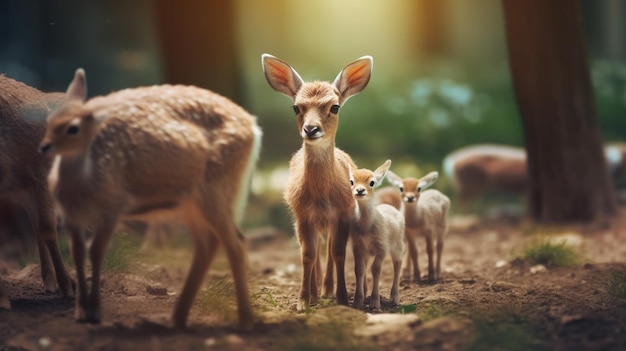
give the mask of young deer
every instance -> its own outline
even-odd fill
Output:
[[[303,140],[302,147],[295,153],[290,162],[290,178],[286,187],[285,199],[295,217],[295,228],[301,248],[301,257],[303,269],[302,281],[297,308],[298,312],[308,308],[310,303],[316,303],[319,297],[318,286],[321,282],[320,249],[318,245],[318,236],[322,234],[327,236],[327,262],[324,280],[324,295],[328,296],[332,294],[333,286],[333,262],[336,269],[337,277],[336,300],[339,304],[348,305],[344,268],[346,248],[349,235],[349,219],[353,212],[354,203],[347,180],[349,176],[348,171],[343,163],[355,166],[349,155],[335,147],[335,137],[339,120],[338,110],[349,98],[363,90],[367,85],[370,79],[373,60],[370,56],[365,56],[347,65],[338,75],[332,83],[322,81],[304,82],[298,73],[287,63],[265,53],[262,57],[262,64],[265,76],[270,86],[275,90],[291,98],[294,102],[293,109],[297,118],[298,129]]]
[[[383,203],[377,203],[374,199],[374,189],[380,185],[392,162],[388,160],[373,172],[367,169],[351,170],[350,181],[355,202],[355,209],[350,231],[352,241],[355,264],[356,286],[354,301],[354,308],[363,308],[364,298],[367,291],[365,273],[369,256],[375,256],[371,268],[373,283],[370,301],[370,309],[380,310],[379,283],[382,265],[388,252],[392,259],[394,275],[390,298],[397,305],[399,301],[399,280],[402,263],[402,257],[404,250],[404,240],[405,222],[404,215],[397,209],[391,205]]]
[[[100,271],[103,254],[118,220],[137,219],[148,221],[175,216],[184,223],[194,239],[195,251],[191,267],[173,313],[173,322],[176,327],[185,327],[191,305],[220,244],[224,246],[234,276],[239,322],[242,328],[251,328],[253,319],[246,281],[247,257],[237,225],[247,194],[247,185],[259,150],[261,133],[253,116],[231,101],[210,91],[194,87],[165,85],[123,90],[86,101],[86,82],[83,70],[79,69],[68,88],[63,105],[49,116],[47,130],[40,147],[42,153],[60,156],[56,189],[56,197],[61,207],[66,227],[70,233],[78,280],[75,316],[78,321],[97,323],[101,320]],[[94,227],[95,235],[89,253],[92,266],[92,287],[88,293],[84,266],[85,256],[84,230],[87,225]]]
[[[64,265],[57,241],[56,219],[53,208],[53,200],[48,187],[47,176],[51,166],[51,161],[37,152],[38,144],[44,134],[46,117],[51,110],[62,102],[63,93],[44,93],[34,88],[0,74],[0,202],[2,210],[11,212],[2,214],[2,227],[14,230],[20,227],[15,224],[19,220],[13,215],[24,213],[28,223],[28,228],[24,228],[25,232],[19,235],[28,235],[31,230],[37,239],[44,290],[51,292],[58,289],[63,297],[73,297],[74,293],[71,279]]]
[[[387,179],[401,191],[395,192],[396,202],[400,199],[404,208],[405,222],[405,235],[408,245],[408,249],[403,276],[411,278],[411,265],[413,269],[413,281],[417,283],[420,279],[420,272],[418,262],[418,250],[416,240],[421,236],[425,238],[429,264],[428,271],[428,277],[430,281],[435,281],[440,279],[442,251],[447,230],[447,215],[450,205],[450,199],[436,189],[423,190],[435,183],[438,177],[438,172],[432,172],[419,179],[413,178],[407,178],[403,179],[390,171],[387,174]],[[434,254],[433,247],[436,241],[437,252],[436,267],[433,263]],[[380,194],[389,196],[389,192]],[[388,201],[381,197],[380,201]]]

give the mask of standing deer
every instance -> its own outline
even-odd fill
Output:
[[[259,151],[261,133],[253,116],[231,101],[210,91],[194,87],[165,85],[122,90],[86,101],[86,81],[83,69],[78,69],[67,90],[64,104],[49,116],[47,130],[39,148],[42,153],[60,156],[57,179],[56,196],[61,208],[66,227],[71,236],[78,281],[75,317],[80,322],[97,323],[101,320],[100,273],[103,254],[118,220],[136,219],[148,221],[177,216],[194,238],[195,250],[191,267],[171,318],[175,327],[184,327],[194,298],[220,245],[224,245],[234,279],[240,326],[245,329],[252,327],[253,319],[246,281],[247,255],[236,224],[241,216],[247,193],[247,185]],[[92,286],[88,293],[84,264],[85,258],[84,230],[87,225],[94,227],[94,238],[89,251],[92,267]]]
[[[376,193],[379,201],[397,206],[399,202],[405,214],[405,235],[408,245],[408,249],[403,276],[411,278],[411,266],[413,270],[412,281],[417,282],[421,279],[418,261],[418,253],[417,240],[420,236],[425,238],[428,258],[428,277],[431,282],[441,279],[441,261],[444,242],[448,227],[447,222],[447,215],[450,205],[450,201],[447,196],[434,189],[423,191],[437,181],[438,172],[432,172],[419,179],[413,178],[402,178],[390,171],[387,174],[387,178],[393,185],[399,189],[392,192],[388,190],[382,189]],[[434,260],[434,245],[436,245],[437,254],[435,267]]]
[[[327,236],[327,263],[324,278],[324,295],[328,296],[332,295],[333,285],[333,262],[336,269],[337,279],[336,298],[337,304],[348,305],[348,298],[345,281],[345,257],[350,225],[350,218],[353,212],[354,201],[351,195],[348,171],[344,164],[355,166],[349,155],[335,147],[335,138],[339,121],[339,109],[350,97],[362,91],[367,85],[370,79],[373,60],[371,56],[364,56],[346,66],[332,83],[323,81],[304,82],[298,73],[285,62],[265,53],[262,57],[262,64],[265,76],[269,84],[274,90],[291,98],[299,132],[303,140],[302,146],[292,157],[290,163],[290,177],[286,187],[285,199],[295,217],[295,229],[301,248],[301,258],[303,269],[302,282],[296,309],[300,311],[305,310],[311,304],[317,303],[319,295],[318,286],[321,282],[320,250],[317,239],[321,235]]]
[[[44,134],[46,117],[51,110],[62,102],[63,93],[44,93],[34,88],[0,74],[0,208],[10,213],[2,213],[2,228],[14,230],[18,228],[16,214],[24,213],[28,223],[22,235],[33,233],[37,239],[44,289],[49,292],[59,290],[62,297],[73,297],[74,293],[71,279],[64,265],[57,241],[56,219],[53,208],[53,199],[48,187],[47,176],[51,166],[51,161],[38,153],[38,144]]]
[[[373,283],[370,301],[370,309],[380,310],[379,282],[383,263],[388,252],[391,256],[394,270],[390,298],[394,304],[399,304],[399,280],[404,249],[405,218],[401,211],[391,205],[383,203],[377,203],[374,199],[374,189],[380,185],[389,169],[392,161],[388,160],[373,172],[367,169],[351,170],[350,181],[352,188],[352,193],[355,199],[355,211],[351,226],[350,234],[352,241],[355,264],[356,288],[353,307],[358,308],[363,308],[365,295],[367,291],[365,273],[369,256],[375,256],[371,268]]]

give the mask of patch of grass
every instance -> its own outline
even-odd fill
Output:
[[[522,251],[521,256],[535,263],[551,267],[567,267],[579,265],[584,261],[581,255],[575,248],[563,241],[559,241],[551,240],[546,237],[539,237],[535,239],[531,239]]]
[[[365,345],[363,340],[358,340],[353,333],[354,325],[347,321],[341,320],[341,318],[331,319],[324,323],[320,323],[309,327],[305,333],[296,337],[298,341],[288,349],[296,351],[354,351],[361,350],[365,351],[376,350],[377,348]]]
[[[439,318],[453,314],[452,311],[441,304],[435,303],[428,303],[415,309],[419,317],[422,321],[427,322]]]
[[[102,265],[102,271],[109,273],[134,273],[140,270],[139,264],[140,250],[140,241],[134,236],[124,232],[119,233],[114,233],[114,234],[108,249],[105,253]]]
[[[530,326],[519,323],[513,323],[501,320],[491,321],[477,319],[474,325],[474,340],[465,351],[474,351],[497,350],[518,351],[531,350],[546,350],[549,348],[544,343],[537,339],[530,327]]]
[[[605,286],[608,294],[614,297],[626,299],[626,268],[621,270],[612,270],[609,272],[609,276],[605,282]]]
[[[229,322],[233,322],[237,321],[237,311],[236,307],[234,281],[231,276],[227,276],[211,282],[204,288],[199,291],[194,301],[194,306],[200,310],[204,314],[213,314],[218,316]]]
[[[252,299],[257,302],[256,306],[263,311],[267,311],[278,307],[278,302],[274,296],[272,290],[266,287],[261,287],[258,291],[251,294]]]

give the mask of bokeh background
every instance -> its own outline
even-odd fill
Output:
[[[365,54],[374,56],[374,74],[366,90],[350,100],[342,110],[337,145],[352,155],[359,166],[373,168],[389,158],[394,161],[393,170],[402,175],[420,175],[432,170],[441,170],[441,162],[447,153],[465,145],[477,143],[498,143],[522,146],[523,138],[509,71],[501,0],[456,1],[452,0],[387,0],[298,1],[136,0],[3,0],[0,4],[0,72],[46,91],[64,91],[77,67],[86,68],[90,97],[134,86],[167,83],[195,84],[228,96],[256,115],[264,131],[263,149],[246,226],[271,225],[290,231],[289,217],[281,198],[288,159],[301,143],[288,99],[269,88],[262,73],[260,58],[262,53],[270,53],[290,63],[306,79],[332,80],[345,64]],[[626,141],[626,2],[619,0],[582,0],[583,24],[591,66],[597,112],[604,141]],[[449,185],[444,177],[436,187],[449,193]]]

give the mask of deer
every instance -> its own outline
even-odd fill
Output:
[[[38,145],[44,134],[47,114],[60,104],[63,98],[64,93],[45,93],[35,88],[0,74],[0,151],[0,208],[5,212],[2,216],[2,227],[12,231],[18,231],[21,236],[33,234],[37,241],[43,287],[46,292],[59,292],[62,297],[69,298],[74,297],[73,282],[66,268],[59,248],[57,228],[52,195],[48,187],[47,176],[51,166],[51,160],[38,153]],[[18,226],[17,222],[23,216],[27,225]]]
[[[374,257],[371,267],[371,271],[373,283],[370,299],[370,308],[377,311],[381,308],[379,285],[383,263],[388,253],[391,257],[393,266],[393,282],[391,288],[390,299],[396,306],[399,302],[399,281],[404,251],[405,221],[403,213],[392,205],[384,203],[378,203],[374,197],[374,190],[383,182],[392,162],[388,160],[374,171],[365,168],[356,170],[350,169],[350,182],[355,203],[355,207],[350,229],[355,266],[356,288],[353,305],[357,309],[363,308],[365,295],[367,291],[365,272],[370,254]]]
[[[356,166],[348,154],[335,146],[335,138],[339,122],[339,110],[349,98],[362,91],[370,80],[373,61],[372,56],[364,56],[350,63],[343,68],[332,83],[325,81],[315,81],[305,82],[289,64],[269,54],[262,54],[262,65],[265,77],[271,88],[291,99],[299,133],[302,138],[302,146],[292,157],[289,163],[290,176],[284,193],[284,198],[294,217],[294,228],[300,245],[302,270],[301,285],[296,310],[302,312],[319,301],[319,286],[322,282],[321,277],[320,241],[325,237],[327,241],[326,269],[324,275],[324,296],[332,296],[334,281],[333,266],[337,276],[337,285],[335,293],[336,303],[347,306],[349,303],[345,280],[345,257],[350,228],[350,217],[353,212],[354,202],[351,194],[348,171],[344,164]]]
[[[522,148],[495,144],[478,144],[464,147],[453,152],[446,156],[443,163],[443,168],[447,177],[452,180],[452,184],[459,201],[464,204],[489,191],[493,191],[522,196],[527,189],[528,184],[527,163],[526,151]],[[606,143],[604,147],[606,163],[610,174],[616,182],[623,178],[626,174],[626,146],[619,143]]]
[[[445,239],[448,229],[447,217],[450,206],[450,201],[448,197],[436,189],[425,190],[438,180],[438,172],[431,172],[420,178],[407,177],[403,179],[391,171],[387,171],[387,180],[397,189],[387,187],[376,192],[376,198],[379,202],[390,204],[403,212],[405,219],[405,236],[408,248],[402,276],[416,283],[420,282],[421,278],[418,260],[418,250],[417,241],[422,236],[426,242],[426,250],[428,258],[428,280],[432,282],[441,280],[441,262]],[[436,265],[434,249],[436,245]]]
[[[62,105],[48,116],[46,133],[40,144],[40,152],[51,157],[59,157],[56,179],[55,196],[60,208],[66,230],[70,234],[77,277],[77,293],[74,316],[78,322],[98,324],[103,316],[100,292],[102,258],[118,221],[141,220],[151,224],[152,220],[176,219],[185,225],[194,240],[194,252],[191,265],[171,318],[175,328],[185,328],[193,301],[220,245],[224,247],[234,279],[239,322],[241,329],[252,329],[253,315],[249,299],[247,283],[247,254],[244,248],[243,235],[238,228],[246,201],[249,181],[258,157],[262,134],[255,117],[230,100],[214,92],[194,86],[172,85],[156,85],[121,90],[87,100],[87,85],[84,69],[78,69],[68,87]],[[87,226],[93,229],[94,235],[89,251],[92,270],[91,291],[87,285],[85,267],[86,246],[83,234]]]

